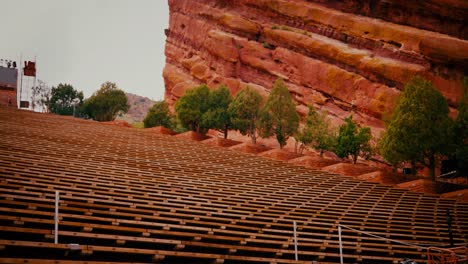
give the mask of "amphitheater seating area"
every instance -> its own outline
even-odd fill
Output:
[[[427,194],[417,193],[304,167],[155,132],[151,130],[113,126],[67,117],[0,108],[0,263],[91,263],[96,262],[129,263],[339,263],[338,224],[344,225],[360,231],[369,232],[388,240],[384,240],[344,228],[342,232],[344,263],[396,263],[406,257],[423,264],[427,258],[425,247],[432,246],[442,247],[449,243],[446,214],[450,209],[455,244],[467,245],[468,241],[468,203]],[[54,243],[55,191],[60,193],[58,244]],[[298,261],[294,260],[293,221],[298,227]],[[416,247],[395,243],[391,239],[422,246]]]

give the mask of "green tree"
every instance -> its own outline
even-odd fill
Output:
[[[182,125],[181,121],[178,119],[177,115],[172,115],[171,118],[171,123],[172,127],[171,128],[174,132],[179,133],[183,133],[189,131],[186,127]]]
[[[177,117],[184,128],[203,134],[204,134],[208,131],[209,127],[202,122],[204,114],[208,111],[209,107],[209,101],[210,91],[208,87],[204,84],[187,91],[186,91],[184,95],[176,102],[175,106],[175,110]]]
[[[371,148],[370,141],[372,137],[371,133],[370,128],[366,127],[359,128],[352,120],[352,116],[351,116],[344,119],[345,123],[340,126],[338,135],[336,139],[335,146],[335,153],[341,158],[346,158],[351,156],[354,164],[356,164],[358,156],[362,156],[369,157],[371,153]]]
[[[295,141],[296,139],[295,152],[301,154],[302,154],[305,148],[310,145],[313,141],[312,137],[313,129],[306,124],[302,126],[300,125],[297,132],[294,136]]]
[[[204,127],[208,127],[223,132],[225,140],[228,135],[228,131],[231,125],[231,120],[228,108],[232,100],[231,95],[229,89],[223,85],[216,89],[211,91],[208,99],[208,109],[202,116],[202,123]]]
[[[129,106],[127,103],[127,98],[124,91],[118,88],[116,84],[111,82],[106,82],[101,85],[101,88],[97,91],[89,98],[85,101],[84,106],[84,112],[90,117],[97,121],[112,121],[116,118],[119,113],[125,113],[129,110]]]
[[[297,141],[301,144],[299,148],[299,153],[303,153],[302,152],[305,146],[309,146],[315,149],[320,151],[320,156],[323,156],[324,151],[333,149],[333,145],[336,137],[335,132],[326,116],[325,112],[318,113],[313,106],[309,106],[309,111],[304,124],[299,130],[295,137]]]
[[[50,112],[61,115],[73,115],[74,109],[78,109],[82,105],[83,101],[83,92],[75,90],[72,85],[68,84],[60,84],[56,87],[52,87],[50,99],[49,108]]]
[[[458,167],[466,172],[468,169],[468,77],[463,78],[463,95],[458,107],[458,114],[454,126],[454,130],[455,156],[458,162]]]
[[[243,135],[248,135],[251,139],[253,144],[256,144],[257,132],[257,124],[259,116],[261,103],[262,103],[262,98],[258,92],[251,87],[247,86],[238,92],[229,106],[228,111],[231,118],[232,127],[235,129],[240,131]]]
[[[272,90],[263,108],[262,107],[259,123],[260,133],[262,137],[267,137],[275,135],[281,149],[285,146],[289,137],[297,131],[299,124],[299,116],[296,111],[295,107],[290,94],[283,80],[279,78],[275,82]]]
[[[448,151],[452,140],[451,130],[452,126],[452,120],[448,117],[449,110],[447,102],[438,90],[433,87],[432,83],[420,77],[415,77],[406,84],[403,92],[390,119],[386,125],[386,130],[379,143],[380,152],[387,161],[394,165],[404,161],[409,161],[412,163],[419,163],[429,168],[431,177],[435,180],[435,170],[439,158]]]
[[[145,129],[146,128],[158,126],[162,126],[168,128],[172,128],[171,119],[171,115],[168,104],[164,100],[156,102],[152,107],[151,107],[147,113],[147,114],[143,121]]]

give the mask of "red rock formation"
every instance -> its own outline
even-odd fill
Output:
[[[254,145],[250,143],[240,143],[242,144],[237,144],[230,147],[228,148],[230,149],[239,151],[247,153],[256,154],[270,150],[272,149],[268,147],[263,145],[258,144]]]
[[[225,147],[229,147],[240,144],[243,142],[233,140],[216,137],[213,137],[202,141],[201,142],[201,143],[206,144],[213,146]]]
[[[236,1],[214,0],[169,0],[170,10],[170,23],[167,32],[166,54],[167,60],[163,74],[166,86],[166,99],[171,105],[187,90],[200,83],[206,83],[213,88],[225,83],[233,94],[248,85],[259,91],[263,96],[267,96],[274,80],[279,77],[284,79],[297,103],[297,111],[302,115],[307,114],[307,105],[313,105],[329,113],[336,123],[340,123],[342,119],[352,113],[358,122],[373,128],[375,134],[383,128],[382,116],[393,109],[396,100],[406,82],[415,75],[421,75],[431,80],[448,100],[453,112],[461,96],[461,80],[468,64],[468,47],[466,21],[468,6],[463,0],[427,1],[423,3],[397,0],[387,1],[372,0],[366,1],[348,0],[344,1],[304,0],[242,0]],[[444,21],[437,25],[434,21]]]
[[[259,156],[266,157],[271,159],[285,161],[297,158],[303,155],[301,154],[300,154],[281,149],[271,149],[273,150],[266,151],[259,154]]]
[[[379,170],[372,172],[363,174],[356,177],[358,179],[385,184],[388,185],[393,185],[391,186],[405,182],[412,181],[418,179],[416,176],[411,175],[407,175],[399,173],[392,172],[390,169],[379,169]]]
[[[349,0],[309,0],[312,2],[316,2],[331,8],[338,9],[345,12],[350,12],[366,16],[378,18],[396,23],[443,33],[464,39],[468,39],[468,30],[466,22],[468,15],[468,2],[464,0],[443,0],[415,1],[389,0],[375,0],[371,1]]]
[[[377,171],[378,169],[374,167],[372,167],[362,164],[340,163],[339,163],[325,167],[321,169],[324,170],[328,172],[332,172],[347,176],[357,177],[357,176],[368,173]]]
[[[205,135],[192,131],[189,131],[175,135],[175,137],[183,139],[185,139],[197,141],[202,141],[207,139],[210,138],[209,136]]]
[[[162,126],[156,126],[158,127],[154,127],[145,129],[145,131],[149,131],[153,133],[159,134],[170,135],[176,135],[177,133],[169,129]]]
[[[331,165],[339,163],[339,161],[331,159],[327,159],[317,156],[305,156],[301,157],[289,160],[288,163],[294,164],[297,165],[316,169],[320,169]]]

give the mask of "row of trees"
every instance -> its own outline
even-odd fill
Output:
[[[334,151],[339,157],[346,157],[351,156],[355,163],[359,155],[370,154],[370,144],[371,134],[369,128],[360,128],[352,121],[352,117],[347,118],[344,125],[340,127],[338,133],[330,124],[324,113],[319,113],[311,106],[303,127],[299,125],[300,118],[287,87],[282,79],[277,79],[274,84],[270,94],[264,103],[258,91],[248,87],[241,89],[233,99],[225,85],[211,91],[205,84],[187,91],[175,104],[175,115],[171,115],[168,105],[165,101],[158,102],[150,109],[144,121],[144,127],[163,126],[177,130],[190,130],[204,134],[210,129],[215,129],[224,133],[224,138],[227,138],[229,130],[237,130],[241,133],[250,137],[254,145],[258,136],[266,138],[274,135],[281,149],[284,147],[290,137],[294,137],[297,143],[296,151],[301,152],[307,147],[311,147],[320,150],[322,155],[325,150]]]
[[[459,103],[457,116],[454,120],[449,117],[449,108],[448,103],[442,94],[428,81],[421,77],[415,77],[405,85],[404,90],[398,101],[394,110],[386,121],[386,129],[374,149],[370,143],[372,138],[369,128],[356,126],[349,117],[345,119],[345,124],[339,127],[338,133],[335,137],[333,130],[329,132],[329,125],[324,114],[318,114],[311,108],[306,119],[305,126],[299,133],[298,139],[310,146],[319,150],[332,150],[340,157],[351,156],[355,163],[358,156],[369,157],[374,154],[380,154],[387,162],[396,167],[400,166],[405,163],[411,164],[413,168],[417,166],[428,167],[431,178],[435,179],[435,171],[442,159],[456,160],[458,169],[466,173],[468,169],[468,77],[463,79],[463,95]]]
[[[237,130],[251,138],[253,144],[256,144],[257,132],[263,137],[276,136],[281,148],[285,145],[288,138],[296,132],[299,124],[299,118],[287,88],[282,80],[278,79],[275,83],[268,99],[264,103],[258,92],[250,87],[246,87],[240,91],[232,98],[230,92],[224,85],[212,91],[205,85],[201,85],[186,92],[175,104],[175,115],[171,116],[168,105],[163,101],[158,102],[150,109],[144,121],[145,127],[160,125],[175,129],[179,125],[185,130],[191,130],[198,133],[204,134],[210,129],[222,131],[226,139],[230,129]]]
[[[71,84],[61,84],[51,88],[41,81],[39,81],[37,86],[33,87],[32,92],[32,107],[34,111],[37,105],[44,111],[62,115],[71,115],[86,118],[91,118],[97,121],[109,121],[114,120],[119,113],[126,113],[129,108],[126,95],[122,90],[118,88],[116,84],[111,82],[106,82],[102,84],[99,90],[95,92],[92,96],[85,100],[82,91],[78,91]]]
[[[309,112],[305,120],[305,123],[294,136],[299,146],[295,148],[298,149],[297,152],[302,153],[305,147],[309,147],[318,150],[321,157],[325,151],[330,151],[335,153],[338,157],[343,158],[351,157],[353,163],[357,163],[357,158],[361,156],[367,159],[372,155],[373,151],[371,144],[372,135],[369,127],[360,127],[352,120],[352,116],[345,118],[344,123],[337,129],[331,125],[329,120],[324,112],[317,112],[313,107],[309,107]]]
[[[285,146],[289,137],[294,137],[296,141],[296,151],[301,153],[307,147],[319,150],[321,155],[326,151],[331,151],[341,158],[350,157],[355,164],[359,156],[367,158],[376,153],[382,155],[391,165],[398,166],[405,162],[415,165],[419,164],[429,168],[431,176],[435,177],[435,169],[442,158],[458,159],[459,167],[467,168],[468,160],[468,78],[464,79],[464,94],[458,108],[459,114],[455,120],[450,119],[448,103],[439,91],[428,81],[420,77],[416,77],[406,84],[403,92],[392,114],[386,121],[386,130],[376,146],[371,145],[372,137],[370,128],[357,126],[350,115],[339,128],[334,128],[324,113],[317,112],[313,107],[309,107],[309,112],[301,126],[293,101],[284,82],[280,78],[275,82],[269,96],[265,102],[257,91],[249,87],[244,88],[232,99],[227,88],[222,86],[212,91],[204,84],[186,92],[175,104],[175,115],[171,116],[168,105],[164,102],[157,102],[149,112],[144,122],[146,127],[162,125],[180,131],[190,130],[204,134],[210,129],[216,129],[223,132],[226,139],[230,129],[237,130],[251,138],[254,145],[258,136],[265,137],[275,136],[281,149]]]
[[[257,132],[262,137],[276,136],[281,148],[285,145],[288,138],[296,132],[299,124],[299,118],[287,88],[282,80],[278,79],[274,84],[271,92],[265,103],[262,102],[262,98],[257,91],[249,87],[244,88],[232,99],[229,91],[224,85],[212,91],[211,92],[205,84],[188,91],[179,99],[175,105],[175,110],[177,119],[184,128],[200,133],[204,134],[210,129],[215,129],[223,132],[225,138],[227,138],[229,129],[239,130],[242,134],[250,136],[253,143],[256,144]]]

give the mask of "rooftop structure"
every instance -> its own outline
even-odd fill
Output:
[[[17,92],[18,70],[15,68],[9,67],[5,67],[0,64],[0,105],[5,106],[15,107],[16,109],[17,103]]]

